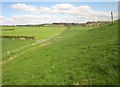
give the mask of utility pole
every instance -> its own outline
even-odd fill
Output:
[[[113,13],[111,11],[111,15],[112,25],[114,23],[113,20]]]

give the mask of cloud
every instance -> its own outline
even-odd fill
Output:
[[[64,10],[68,10],[72,8],[73,8],[75,7],[71,4],[66,4],[62,3],[64,4],[57,4],[52,6],[53,9],[57,9]]]
[[[75,23],[81,23],[89,21],[97,21],[101,20],[103,21],[110,20],[110,19],[109,15],[108,17],[103,17],[101,16],[97,17],[91,14],[90,16],[81,15],[83,16],[79,15],[75,16],[77,15],[61,15],[49,14],[43,15],[45,14],[36,15],[32,15],[26,14],[28,15],[16,15],[11,18],[6,18],[2,16],[2,18],[0,15],[0,24],[5,25],[18,25],[33,24],[38,24],[49,23],[60,22]]]
[[[36,12],[37,10],[38,9],[34,6],[29,5],[25,4],[18,3],[10,6],[10,7],[14,9],[23,11],[30,12]]]
[[[43,6],[37,7],[30,5],[18,3],[16,4],[14,4],[10,6],[11,8],[16,9],[21,11],[30,12],[31,12],[31,16],[29,13],[24,15],[15,15],[10,18],[9,19],[2,16],[0,16],[0,23],[3,24],[39,24],[46,23],[61,22],[65,22],[74,23],[72,22],[78,23],[90,21],[110,21],[111,19],[111,17],[110,12],[102,11],[97,11],[93,10],[90,6],[86,5],[76,6],[71,4],[65,3],[57,4],[53,5],[50,7]],[[116,12],[112,13],[114,14],[114,20],[118,19],[118,13]]]
[[[79,6],[75,6],[71,4],[66,4],[62,3],[64,4],[57,4],[52,6],[48,8],[48,7],[41,6],[43,7],[41,7],[37,10],[43,13],[52,14],[71,14],[72,15],[73,14],[78,15],[82,12],[88,12],[92,11],[91,7],[90,7],[86,5]]]
[[[62,15],[64,16],[58,15],[17,15],[15,16],[11,17],[13,18],[6,19],[8,18],[4,19],[5,20],[0,23],[3,25],[9,25],[7,24],[12,25],[18,25],[21,24],[19,25],[32,24],[40,24],[47,23],[62,22],[67,22],[71,23],[79,21],[78,20],[78,19],[74,17],[69,15],[70,16],[66,16]]]
[[[5,17],[1,16],[0,17],[0,23],[4,21],[5,19]]]

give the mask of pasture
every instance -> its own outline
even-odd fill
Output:
[[[3,71],[2,73],[3,77],[3,82],[2,80],[3,85],[114,85],[118,84],[118,24],[116,21],[114,25],[108,24],[104,26],[100,27],[94,27],[94,25],[91,29],[87,27],[77,26],[71,26],[68,28],[62,26],[52,27],[41,27],[31,28],[25,27],[24,29],[21,27],[15,27],[15,30],[5,31],[3,31],[3,35],[23,35],[34,36],[41,40],[42,39],[46,39],[58,33],[60,33],[60,34],[51,39],[44,43],[29,47],[12,55],[11,55],[7,58],[4,59],[6,60],[10,58],[10,57],[17,56],[12,61],[8,61],[8,62],[2,65]],[[26,44],[32,43],[35,41],[29,40],[24,41],[18,40],[4,40],[3,38],[3,51],[5,51],[18,48],[25,45]],[[14,44],[10,43],[13,41]],[[13,49],[12,47],[13,44]]]
[[[22,26],[24,27],[20,26],[22,27],[18,26],[15,26],[11,27],[7,26],[3,26],[5,27],[2,27],[2,35],[5,36],[32,36],[36,38],[37,39],[45,39],[55,34],[62,32],[65,28],[64,26],[60,26],[59,28],[59,26],[53,27],[28,27]]]
[[[9,57],[11,56],[9,55],[12,55],[19,51],[24,49],[26,45],[27,46],[30,46],[33,42],[34,44],[35,40],[27,40],[13,39],[2,39],[2,49],[3,47],[2,52],[2,58],[3,60]]]
[[[3,26],[2,29],[2,35],[5,36],[29,36],[27,37],[32,36],[36,38],[32,40],[27,39],[25,40],[19,39],[21,38],[17,39],[11,38],[11,39],[9,38],[5,39],[7,38],[3,38],[2,41],[2,49],[3,47],[2,52],[2,54],[3,60],[18,52],[22,51],[27,47],[32,46],[32,43],[33,45],[36,41],[41,40],[43,40],[51,37],[55,35],[56,34],[58,34],[62,32],[65,28],[66,27],[49,27],[51,28],[47,27],[24,27],[26,26],[22,27],[14,26],[13,27],[9,26]]]

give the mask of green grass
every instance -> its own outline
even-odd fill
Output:
[[[35,40],[27,40],[13,39],[4,39],[3,37],[2,42],[2,58],[3,60],[7,58],[17,52],[24,49],[26,45],[27,46],[28,46],[35,42]]]
[[[64,26],[60,27],[61,26],[51,27],[22,27],[16,26],[12,27],[6,26],[8,27],[5,26],[1,28],[3,29],[2,34],[4,36],[33,36],[37,39],[45,39],[55,34],[62,32],[65,28]],[[15,29],[13,30],[8,30],[10,29]]]
[[[62,27],[59,26],[55,27],[24,27],[26,26],[22,27],[15,26],[13,27],[7,26],[3,26],[2,29],[2,35],[5,36],[32,36],[37,37],[37,40],[47,39],[55,35],[55,34],[59,34],[66,28],[62,26]],[[36,40],[29,40],[13,39],[4,39],[3,37],[2,42],[2,49],[3,47],[2,51],[2,55],[3,59],[2,57],[3,60],[10,57],[12,55],[19,51],[25,50],[23,49],[27,47],[25,46],[30,46],[34,43],[35,43]]]
[[[7,84],[22,85],[27,85],[25,84],[34,85],[40,84],[44,85],[46,84],[49,85],[57,85],[61,84],[66,85],[72,84],[83,85],[113,85],[118,84],[118,70],[117,72],[118,66],[118,48],[117,50],[118,44],[118,24],[116,23],[113,25],[107,25],[100,28],[89,29],[85,27],[72,26],[64,31],[61,35],[57,36],[53,43],[39,48],[35,45],[34,49],[27,52],[6,64],[3,64],[3,85]]]

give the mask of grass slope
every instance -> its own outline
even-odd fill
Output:
[[[56,85],[63,84],[71,84],[84,85],[91,84],[89,85],[98,84],[105,84],[103,85],[110,84],[118,84],[118,70],[117,72],[118,64],[118,48],[117,50],[118,42],[118,27],[116,22],[114,25],[107,25],[100,28],[90,29],[89,29],[85,27],[72,26],[64,31],[61,35],[58,36],[54,43],[29,51],[10,62],[7,62],[9,63],[3,65],[3,85],[8,84],[17,84],[22,85],[31,84],[58,84]]]

